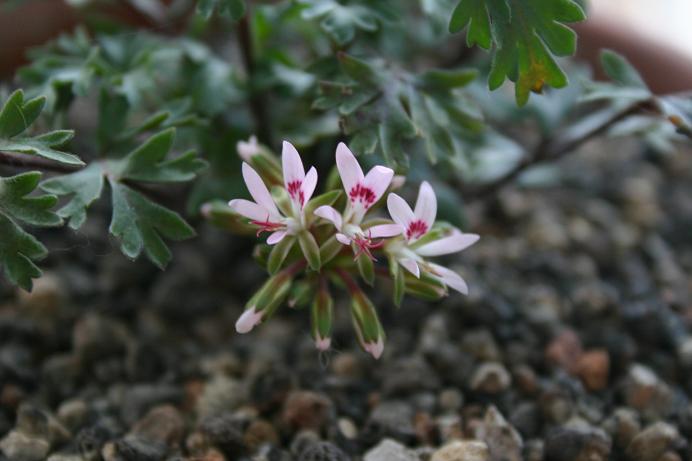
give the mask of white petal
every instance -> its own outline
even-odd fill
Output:
[[[305,176],[301,188],[303,193],[304,199],[304,204],[308,202],[312,196],[316,187],[318,177],[316,169],[312,166]]]
[[[415,215],[404,199],[394,193],[389,193],[387,200],[387,206],[390,215],[394,221],[405,229],[407,229],[410,223],[415,220]]]
[[[229,207],[235,212],[251,220],[258,221],[265,221],[269,219],[269,214],[267,210],[256,203],[243,199],[234,199],[229,202]]]
[[[369,207],[380,199],[391,183],[394,173],[392,169],[379,165],[372,168],[365,177],[363,181],[364,186],[372,190],[375,196],[374,201],[367,206]]]
[[[460,275],[453,271],[445,267],[436,264],[430,263],[431,268],[436,272],[439,279],[446,285],[458,291],[463,294],[468,295],[468,287],[466,283]]]
[[[299,154],[295,147],[290,143],[286,141],[283,141],[282,152],[282,166],[284,183],[288,189],[289,182],[296,181],[302,182],[305,176],[304,168]]]
[[[337,168],[346,192],[348,194],[350,193],[351,189],[361,182],[362,182],[364,177],[363,172],[356,158],[344,143],[339,143],[336,150],[336,160]]]
[[[273,245],[279,242],[287,235],[287,231],[285,230],[278,230],[280,231],[276,231],[269,235],[267,242],[268,245]]]
[[[419,279],[420,276],[420,269],[416,261],[412,259],[408,258],[401,258],[403,259],[399,259],[399,263],[406,269]]]
[[[319,338],[315,340],[315,345],[317,349],[321,351],[325,351],[329,349],[331,344],[331,338],[327,337],[328,338]]]
[[[256,312],[255,307],[252,308],[245,310],[241,316],[238,319],[235,325],[236,331],[242,334],[250,332],[257,324],[261,322],[262,318],[262,312]]]
[[[379,338],[377,342],[373,343],[365,343],[363,347],[364,347],[365,351],[371,354],[375,359],[379,359],[383,353],[384,347],[384,343],[382,339],[383,338]]]
[[[426,223],[427,229],[431,228],[435,220],[437,208],[437,200],[434,191],[428,182],[425,181],[420,184],[419,192],[415,207],[414,213],[416,217]]]
[[[337,230],[341,230],[342,224],[342,219],[341,215],[337,210],[332,207],[327,205],[324,205],[317,208],[314,212],[315,215],[327,220],[333,223]]]
[[[335,235],[337,240],[341,243],[345,245],[350,245],[351,241],[351,240],[349,237],[342,233],[336,233]]]
[[[383,224],[370,227],[365,232],[369,238],[384,238],[396,236],[404,232],[404,228],[398,224]]]
[[[475,234],[466,234],[456,229],[452,233],[452,234],[426,244],[415,250],[415,252],[422,256],[436,256],[458,252],[472,245],[479,240],[479,236]]]
[[[269,192],[258,173],[249,165],[244,162],[242,166],[242,173],[249,192],[257,204],[264,208],[274,217],[281,216]]]

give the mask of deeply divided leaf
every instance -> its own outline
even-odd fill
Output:
[[[494,44],[494,52],[492,66],[488,81],[490,89],[497,89],[507,78],[515,83],[516,104],[523,105],[528,101],[530,91],[540,93],[546,84],[558,89],[567,85],[567,77],[555,60],[555,56],[570,56],[576,51],[576,34],[563,24],[585,20],[584,10],[574,0],[461,0],[454,11],[449,26],[450,32],[457,32],[467,28],[467,45],[477,44],[487,50]]]
[[[17,90],[7,100],[0,111],[0,151],[14,153],[34,155],[62,163],[73,165],[81,165],[85,164],[76,156],[57,149],[72,138],[73,132],[69,130],[59,130],[32,137],[26,133],[39,116],[45,104],[45,98],[41,97],[25,101],[23,91]]]
[[[37,226],[55,226],[61,223],[61,218],[49,210],[55,205],[57,198],[52,195],[29,196],[36,188],[41,176],[40,172],[30,172],[7,178],[0,178],[0,265],[11,282],[18,285],[26,290],[30,290],[32,286],[32,279],[41,276],[41,271],[33,262],[46,256],[47,250],[37,239],[23,229],[19,224],[25,224]]]

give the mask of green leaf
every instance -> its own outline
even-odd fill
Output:
[[[648,88],[638,71],[631,65],[625,57],[611,50],[605,49],[601,51],[600,59],[603,69],[610,79],[619,84],[624,86],[642,88]]]
[[[160,268],[164,269],[170,261],[172,256],[162,237],[177,241],[193,237],[196,233],[182,218],[179,214],[172,211],[151,201],[141,194],[122,184],[115,181],[109,181],[112,193],[113,213],[109,229],[110,233],[120,241],[121,251],[130,258],[137,258],[143,250],[149,259]]]
[[[32,262],[44,258],[48,253],[46,248],[34,237],[25,231],[4,214],[0,213],[0,246],[0,263],[8,279],[13,283],[28,291],[32,290],[32,279],[40,277],[43,272]]]
[[[490,21],[486,9],[486,0],[461,0],[453,11],[449,26],[449,32],[454,33],[459,32],[468,26],[466,41],[468,47],[476,44],[485,49],[489,49],[491,45],[491,32]]]
[[[321,29],[338,45],[343,46],[353,41],[357,30],[368,32],[377,31],[382,23],[396,20],[395,8],[382,2],[362,3],[353,2],[347,3],[342,3],[335,0],[300,0],[300,4],[305,6],[301,14],[303,19],[308,20],[321,19],[320,24]]]
[[[37,186],[41,176],[40,172],[29,172],[7,178],[0,178],[0,263],[10,281],[26,290],[32,290],[32,279],[40,276],[41,272],[33,262],[44,258],[47,254],[46,248],[35,238],[20,227],[19,223],[37,226],[56,226],[61,224],[61,218],[50,210],[55,204],[58,198],[52,195],[28,196]]]
[[[6,178],[0,178],[0,212],[16,220],[30,225],[41,226],[59,226],[62,222],[61,218],[50,210],[57,202],[57,197],[53,195],[27,196],[37,187],[42,174],[38,172],[29,172]]]
[[[68,220],[69,226],[73,229],[78,229],[82,226],[86,219],[86,213],[91,204],[101,196],[104,182],[104,173],[102,164],[95,162],[84,169],[74,173],[50,179],[41,184],[41,188],[46,191],[60,196],[65,195],[73,194],[72,199],[58,211],[58,215]]]
[[[165,160],[172,147],[175,136],[175,129],[171,128],[152,136],[143,144],[129,154],[123,159],[119,177],[127,179],[150,182],[184,182],[192,180],[198,173],[207,167],[207,163],[198,157],[193,150],[171,159]]]
[[[479,45],[489,50],[491,42],[496,46],[488,82],[491,90],[496,89],[508,78],[515,83],[515,96],[518,105],[523,106],[528,100],[530,91],[540,93],[546,84],[558,89],[567,85],[567,78],[555,60],[554,56],[569,56],[575,53],[576,45],[576,34],[563,24],[585,20],[584,10],[574,0],[461,0],[454,11],[450,23],[450,32],[457,32],[468,26],[467,43]]]
[[[197,13],[208,21],[216,10],[221,15],[228,16],[232,19],[237,21],[243,17],[246,11],[246,5],[244,0],[198,0],[197,5]]]
[[[421,86],[429,91],[444,91],[466,86],[472,82],[478,76],[478,71],[474,69],[442,70],[438,69],[434,69],[425,72],[418,77],[418,81]]]
[[[23,90],[16,90],[7,100],[0,111],[0,151],[34,155],[62,163],[73,165],[85,165],[76,155],[54,149],[66,143],[72,137],[74,132],[67,130],[60,130],[47,133],[33,137],[23,135],[39,116],[45,104],[45,98],[34,98],[25,102]]]
[[[42,184],[43,189],[62,196],[73,195],[57,214],[69,220],[70,227],[77,229],[85,222],[87,209],[103,194],[103,184],[106,179],[111,187],[112,209],[110,233],[120,241],[121,250],[127,257],[136,258],[144,251],[150,260],[159,267],[164,268],[172,257],[163,239],[180,240],[194,236],[194,231],[179,214],[155,203],[134,189],[139,181],[162,183],[186,181],[192,179],[205,164],[192,153],[184,154],[174,159],[166,160],[174,138],[174,128],[154,135],[122,159],[94,162],[84,169],[71,174],[51,179]]]

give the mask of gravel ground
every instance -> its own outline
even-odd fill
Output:
[[[510,188],[489,202],[470,205],[468,229],[483,235],[480,242],[453,261],[472,287],[470,297],[453,296],[436,305],[407,300],[397,312],[388,302],[385,282],[378,283],[382,293],[375,296],[388,337],[384,357],[378,362],[355,347],[345,300],[338,302],[333,352],[318,355],[308,334],[308,313],[287,308],[251,334],[240,336],[232,328],[249,290],[264,277],[247,257],[249,243],[203,227],[199,240],[177,246],[176,260],[163,274],[142,263],[126,262],[101,236],[104,222],[91,222],[79,235],[45,234],[56,255],[31,295],[0,287],[0,460],[113,460],[422,461],[596,461],[600,460],[657,461],[692,460],[692,335],[692,276],[692,153],[656,156],[624,143],[600,144],[559,164],[565,186],[530,190]]]

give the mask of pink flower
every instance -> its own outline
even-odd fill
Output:
[[[394,173],[392,169],[382,166],[375,166],[365,176],[356,158],[344,143],[340,143],[337,147],[336,154],[336,163],[348,200],[343,216],[331,206],[321,206],[315,210],[315,214],[331,222],[338,231],[336,235],[337,240],[343,244],[348,245],[352,242],[356,245],[356,257],[361,253],[365,253],[372,258],[370,250],[382,246],[382,242],[373,242],[372,239],[390,237],[398,235],[402,232],[402,228],[396,224],[386,224],[376,225],[363,230],[360,225],[367,211],[380,199],[391,183]]]
[[[420,187],[415,209],[411,209],[404,199],[394,193],[388,194],[387,204],[389,212],[394,222],[403,228],[404,242],[392,242],[387,249],[401,265],[414,275],[420,278],[420,270],[424,271],[448,286],[464,294],[468,294],[468,287],[465,281],[455,272],[442,266],[426,261],[423,257],[437,256],[459,252],[477,242],[480,238],[477,234],[464,233],[455,228],[435,239],[428,241],[420,239],[427,236],[433,226],[437,210],[437,202],[435,194],[429,183],[423,182]]]
[[[273,245],[279,242],[287,235],[294,235],[300,230],[305,228],[305,217],[303,211],[304,205],[312,197],[317,181],[317,172],[313,166],[306,174],[300,157],[294,146],[284,140],[282,154],[282,166],[284,178],[284,185],[291,199],[292,207],[292,212],[290,216],[284,216],[279,210],[274,199],[259,175],[248,163],[243,162],[242,172],[245,183],[254,201],[239,199],[230,200],[229,205],[232,210],[249,219],[253,225],[258,226],[258,235],[263,232],[271,232],[266,243]]]

